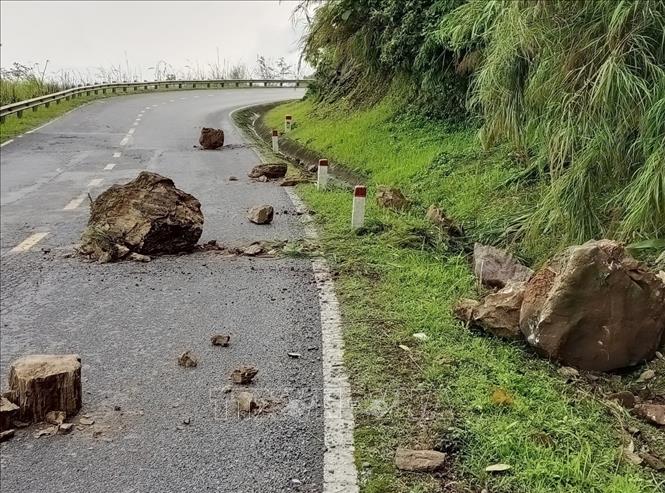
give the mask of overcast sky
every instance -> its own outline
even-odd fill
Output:
[[[108,71],[112,66],[120,67],[140,78],[151,80],[154,76],[153,67],[161,60],[184,72],[187,65],[204,69],[217,62],[218,48],[220,64],[242,62],[250,68],[255,68],[257,55],[275,59],[283,56],[296,67],[299,56],[299,40],[304,26],[302,22],[294,26],[292,13],[297,1],[153,1],[13,1],[1,0],[0,7],[1,66],[8,67],[15,61],[27,65],[37,63],[43,68],[47,59],[49,72],[53,73],[62,70],[95,76],[101,67]]]

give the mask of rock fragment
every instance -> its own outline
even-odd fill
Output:
[[[480,280],[483,285],[494,288],[503,288],[509,281],[519,282],[526,281],[533,275],[533,271],[520,263],[511,255],[505,251],[491,246],[475,243],[473,255],[473,266],[475,276]]]
[[[634,409],[636,414],[649,421],[654,424],[661,426],[665,426],[665,404],[640,404],[636,405]]]
[[[0,443],[8,440],[12,438],[15,434],[15,430],[13,429],[6,429],[8,430],[1,431],[0,434]]]
[[[419,472],[434,472],[442,468],[445,464],[447,455],[444,453],[432,450],[417,450],[402,448],[398,448],[395,455],[395,464],[398,469],[406,471]]]
[[[18,416],[21,421],[40,422],[45,420],[48,413],[55,410],[61,411],[67,416],[73,416],[80,410],[82,403],[81,368],[81,359],[76,355],[31,355],[20,358],[11,365],[9,373],[9,388],[16,397],[14,402],[19,408]]]
[[[257,407],[257,404],[252,393],[244,391],[243,392],[239,392],[236,398],[238,406],[238,410],[241,412],[250,413],[253,409]]]
[[[215,346],[217,346],[228,347],[230,343],[230,335],[226,335],[216,334],[218,335],[213,335],[211,338],[211,344]]]
[[[18,416],[19,411],[19,407],[10,401],[6,397],[2,396],[0,399],[0,432],[7,430],[13,427],[13,422]]]
[[[59,425],[63,424],[66,418],[65,412],[61,411],[51,411],[46,414],[45,419],[47,423],[54,425]]]
[[[224,145],[224,134],[223,130],[205,127],[201,129],[201,131],[199,139],[199,143],[203,149],[209,150],[218,149]]]
[[[190,368],[195,368],[198,364],[198,360],[196,356],[188,350],[182,353],[178,358],[178,364],[183,367]]]
[[[288,168],[287,164],[279,163],[272,163],[268,164],[261,164],[254,167],[247,175],[251,178],[257,179],[264,176],[268,179],[275,179],[282,178],[286,175]]]
[[[469,323],[480,327],[498,337],[511,338],[518,338],[522,336],[519,325],[520,313],[525,287],[524,283],[511,282],[502,289],[489,295],[481,303],[473,300],[461,300],[455,307],[455,315]]]
[[[459,226],[443,212],[444,211],[433,204],[428,209],[426,215],[426,219],[443,230],[451,236],[463,236],[463,229]]]
[[[243,250],[243,255],[250,256],[255,256],[261,254],[264,250],[263,246],[258,242],[256,242],[251,244]]]
[[[248,367],[241,367],[233,371],[231,377],[233,383],[238,384],[247,384],[251,383],[254,378],[258,373],[258,369],[249,365]]]
[[[58,426],[58,428],[57,432],[60,434],[67,434],[73,431],[73,427],[74,427],[73,423],[63,423]]]
[[[400,210],[406,208],[408,204],[406,197],[402,193],[400,189],[394,187],[382,186],[378,186],[376,194],[376,200],[379,206],[395,210]]]
[[[633,393],[628,391],[621,391],[607,395],[607,399],[609,400],[618,402],[623,408],[630,409],[634,407],[636,403],[636,399]]]
[[[247,218],[253,223],[261,225],[271,223],[273,219],[274,214],[274,210],[272,206],[268,205],[260,205],[251,208],[248,213]]]

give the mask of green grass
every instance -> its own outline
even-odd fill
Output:
[[[4,122],[0,124],[0,142],[4,142],[26,132],[62,115],[67,112],[84,104],[95,99],[107,96],[96,96],[92,95],[88,97],[82,96],[75,99],[65,100],[61,100],[60,104],[51,103],[49,108],[40,106],[37,111],[27,110],[23,112],[22,118],[17,118],[15,115],[7,116]]]
[[[323,193],[308,185],[297,189],[316,216],[324,249],[335,272],[344,323],[347,367],[357,401],[355,442],[362,492],[410,492],[475,491],[539,493],[621,493],[654,492],[663,487],[665,476],[622,462],[620,450],[626,443],[619,426],[623,422],[642,429],[641,443],[662,457],[665,453],[665,439],[647,425],[638,423],[623,410],[608,407],[596,399],[593,385],[567,385],[554,366],[536,357],[524,344],[493,338],[467,329],[452,317],[451,308],[460,297],[477,297],[474,278],[464,255],[448,245],[423,217],[424,208],[432,202],[440,203],[450,215],[464,224],[472,238],[509,241],[499,233],[539,199],[539,187],[505,184],[517,172],[504,148],[488,153],[478,150],[472,131],[397,119],[390,101],[360,112],[315,108],[309,101],[281,105],[266,114],[266,124],[278,128],[286,112],[292,114],[298,125],[289,136],[366,176],[369,188],[367,219],[369,233],[358,235],[349,229],[351,197],[347,189],[334,189]],[[450,468],[439,476],[399,473],[392,464],[396,447],[436,448],[451,453]],[[401,185],[414,205],[401,214],[377,208],[372,197],[377,184]],[[554,249],[558,239],[549,238],[539,245],[519,246],[518,251],[529,258],[542,259]],[[503,389],[513,398],[510,405],[495,405],[490,397],[496,389]],[[511,464],[512,470],[502,475],[489,475],[484,467],[498,462]],[[392,410],[386,414],[372,412],[381,401]],[[412,336],[423,331],[430,339],[421,343]],[[457,486],[445,485],[458,480]]]

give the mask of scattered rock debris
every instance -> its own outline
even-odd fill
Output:
[[[283,163],[271,163],[269,164],[261,164],[254,167],[248,174],[249,178],[257,179],[263,176],[267,179],[276,179],[285,177],[288,169],[287,165]]]
[[[102,262],[116,261],[127,257],[139,261],[146,261],[150,259],[136,255],[149,255],[172,254],[191,251],[201,236],[204,219],[199,201],[191,195],[176,188],[172,180],[155,173],[144,171],[135,180],[123,185],[113,185],[96,198],[91,205],[90,219],[82,237],[82,244],[79,250],[81,254]]]
[[[0,443],[10,439],[15,435],[15,430],[13,429],[6,429],[8,430],[1,431],[0,434]]]
[[[211,338],[211,344],[214,346],[228,347],[230,344],[230,335],[226,335],[216,334],[218,335],[213,335]]]
[[[268,205],[259,205],[251,208],[248,212],[247,218],[253,223],[261,225],[265,224],[269,224],[272,222],[274,214],[274,210],[272,206]]]
[[[178,358],[178,364],[183,367],[190,368],[197,367],[198,363],[197,357],[188,350],[181,354]]]
[[[201,131],[199,139],[199,143],[202,148],[206,150],[213,150],[224,146],[224,134],[223,130],[205,127],[200,130]]]
[[[665,404],[637,404],[634,409],[636,414],[641,417],[654,424],[661,426],[665,426]]]
[[[442,468],[445,465],[447,454],[433,450],[418,450],[402,448],[397,448],[395,456],[395,464],[397,468],[404,471],[419,472],[434,472]]]
[[[289,178],[285,178],[280,184],[280,186],[285,187],[291,187],[296,186],[300,184],[303,184],[312,183],[312,180],[309,179],[304,177],[291,177]]]
[[[19,407],[8,399],[3,396],[0,399],[0,432],[7,430],[13,427],[13,424],[18,415],[19,411]]]
[[[92,418],[86,416],[79,418],[79,424],[87,426],[90,426],[94,424],[95,422],[96,421]]]
[[[231,377],[233,383],[242,385],[251,383],[254,378],[258,373],[259,370],[252,366],[246,367],[241,367],[237,369],[232,372]]]

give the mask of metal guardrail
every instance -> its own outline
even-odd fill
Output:
[[[61,100],[69,100],[83,95],[90,96],[93,92],[97,96],[101,90],[102,94],[121,92],[126,94],[131,88],[133,92],[143,91],[181,89],[242,87],[307,87],[310,81],[309,79],[287,79],[281,80],[259,79],[229,79],[225,80],[173,80],[146,82],[110,83],[81,86],[0,107],[0,121],[4,122],[6,116],[15,115],[21,119],[24,110],[37,111],[39,106],[49,107],[51,103],[59,104]]]

